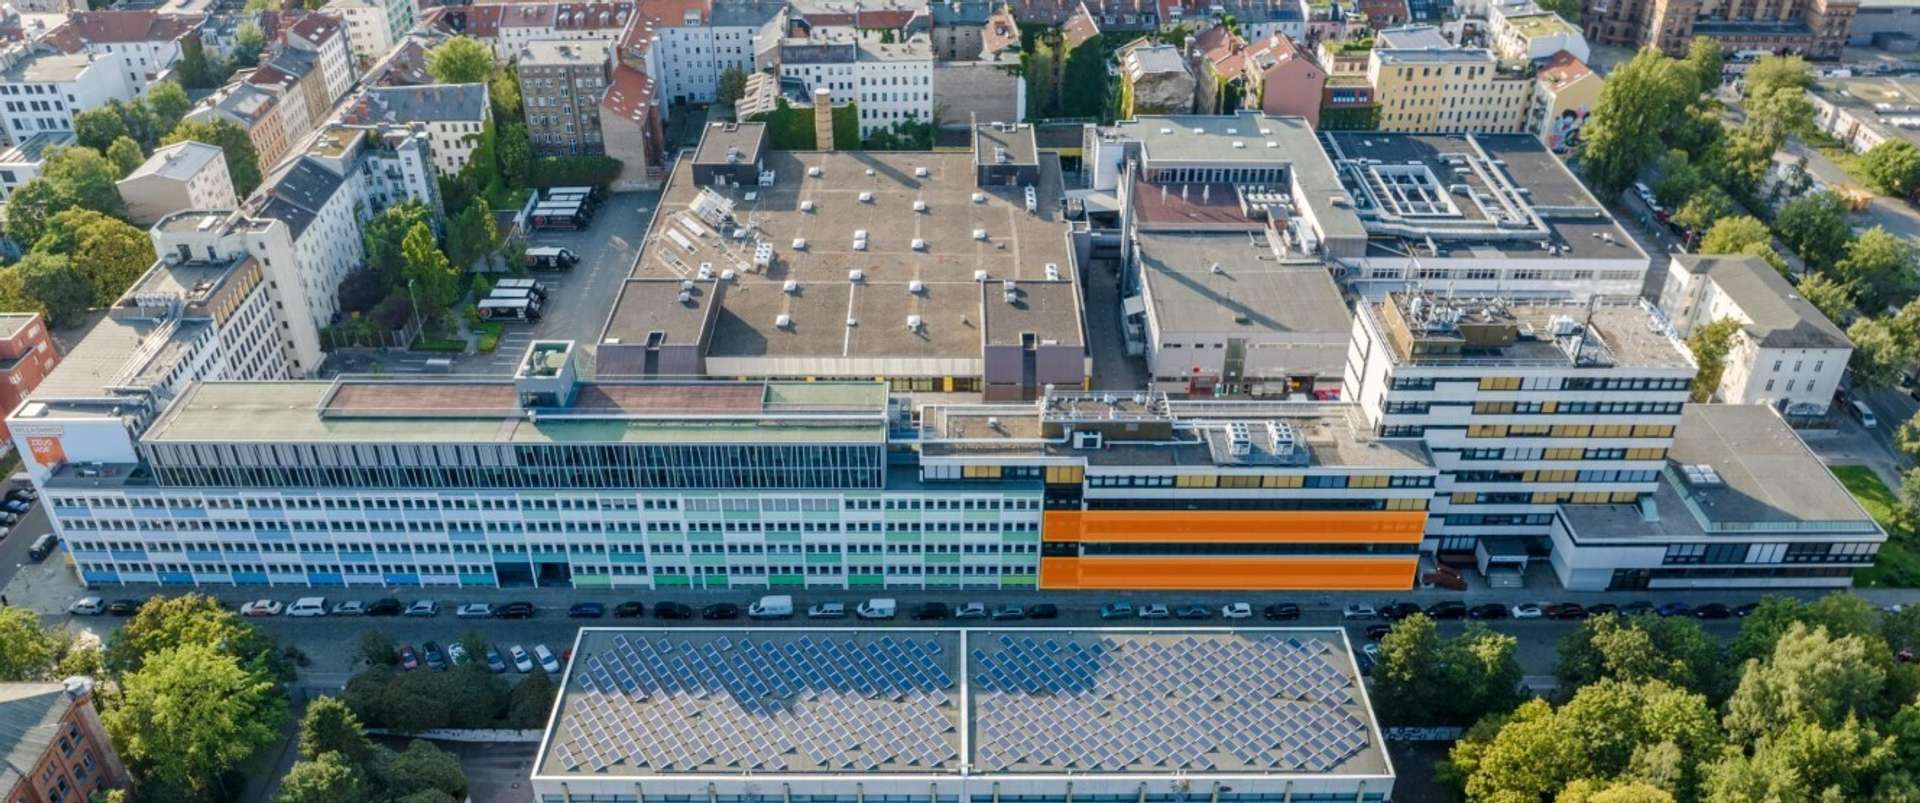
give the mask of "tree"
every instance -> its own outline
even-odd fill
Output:
[[[411,200],[389,207],[376,215],[363,226],[363,242],[368,268],[384,277],[387,287],[399,286],[405,262],[401,247],[404,238],[416,225],[428,225],[432,218],[431,212],[418,200]]]
[[[1702,187],[1693,195],[1672,215],[1672,222],[1689,230],[1699,232],[1709,231],[1717,221],[1736,213],[1737,209],[1733,200],[1725,191],[1714,185],[1709,184]]]
[[[1880,737],[1873,728],[1853,718],[1831,729],[1812,722],[1795,722],[1757,739],[1751,755],[1731,750],[1706,768],[1702,799],[1708,803],[1745,803],[1749,801],[1834,801],[1870,799],[1883,774],[1892,766],[1896,753],[1892,737]]]
[[[420,311],[423,316],[436,318],[445,313],[457,299],[459,273],[443,252],[435,245],[432,231],[423,223],[416,223],[402,241],[403,268],[402,279],[412,287],[415,296],[425,308]]]
[[[744,96],[748,75],[737,67],[731,66],[722,71],[718,81],[717,98],[722,104],[735,105]]]
[[[1844,255],[1833,267],[1839,278],[1854,288],[1859,308],[1869,314],[1903,305],[1914,298],[1916,287],[1915,271],[1920,269],[1920,261],[1912,244],[1876,225],[1848,244]]]
[[[1705,695],[1710,701],[1723,697],[1728,679],[1721,645],[1693,620],[1677,617],[1632,616],[1627,618],[1608,613],[1588,620],[1558,643],[1558,676],[1563,688],[1576,689],[1607,678],[1632,683],[1657,681]]]
[[[509,696],[508,726],[521,729],[541,728],[545,725],[552,707],[557,689],[545,673],[534,673],[514,685]]]
[[[1748,215],[1732,215],[1718,219],[1700,240],[1698,251],[1703,254],[1740,254],[1753,243],[1770,244],[1771,235],[1764,223]]]
[[[1757,608],[1741,620],[1741,628],[1729,645],[1729,651],[1736,664],[1773,655],[1780,640],[1796,623],[1811,628],[1825,628],[1831,637],[1859,636],[1870,637],[1878,632],[1878,615],[1873,606],[1857,595],[1842,593],[1827,595],[1809,603],[1797,598],[1771,595],[1763,598]]]
[[[1452,748],[1448,774],[1463,781],[1467,798],[1478,801],[1534,801],[1550,799],[1576,780],[1609,781],[1645,771],[1650,766],[1671,767],[1675,771],[1666,790],[1677,799],[1689,799],[1697,780],[1694,770],[1704,759],[1718,753],[1723,739],[1704,697],[1659,682],[1635,683],[1605,679],[1581,688],[1558,710],[1539,700],[1528,701],[1493,728],[1476,728]]]
[[[53,184],[64,203],[60,208],[77,207],[119,217],[124,209],[116,184],[117,178],[114,167],[100,151],[82,147],[64,147],[45,151],[42,177]]]
[[[1851,228],[1847,221],[1847,203],[1833,192],[1823,191],[1797,197],[1781,206],[1773,221],[1773,232],[1791,249],[1816,270],[1827,270],[1839,258],[1852,238]]]
[[[204,799],[223,774],[240,766],[257,752],[279,741],[278,730],[287,713],[284,700],[276,693],[273,683],[243,668],[234,657],[205,644],[189,643],[148,654],[139,668],[125,675],[120,702],[101,715],[121,755],[144,776]]]
[[[1844,326],[1851,318],[1853,313],[1851,294],[1848,288],[1819,273],[1809,273],[1801,279],[1797,287],[1799,294],[1815,307],[1833,323]]]
[[[229,75],[236,70],[257,66],[260,54],[265,48],[267,43],[265,33],[250,19],[241,23],[237,28],[233,45],[231,49],[228,63],[223,70]]]
[[[174,81],[160,81],[151,85],[144,99],[144,103],[149,113],[154,129],[155,138],[165,138],[173,131],[191,108],[192,104],[182,86]]]
[[[357,643],[354,655],[359,660],[363,660],[370,666],[397,666],[399,658],[395,641],[383,631],[369,630],[362,633]]]
[[[384,752],[375,772],[388,796],[399,798],[425,791],[438,791],[458,800],[465,799],[467,791],[467,780],[457,757],[423,740],[416,739],[409,742],[405,750]]]
[[[15,191],[6,201],[6,231],[9,237],[29,249],[40,236],[47,221],[57,210],[71,206],[55,183],[44,177],[38,177],[28,181]]]
[[[426,57],[426,69],[438,82],[449,84],[486,82],[493,73],[493,55],[490,48],[469,37],[456,36],[428,51]]]
[[[366,735],[359,719],[339,697],[321,696],[310,702],[301,723],[299,739],[300,755],[310,761],[329,753],[342,756],[354,765],[361,765],[373,758],[375,745]]]
[[[1692,163],[1687,151],[1672,148],[1656,162],[1655,169],[1658,176],[1652,184],[1656,200],[1669,209],[1679,207],[1708,186],[1708,181]]]
[[[1874,189],[1884,194],[1904,198],[1911,196],[1920,189],[1920,148],[1908,140],[1896,138],[1884,141],[1869,150],[1859,158],[1859,166]]]
[[[269,678],[291,679],[291,672],[279,655],[272,640],[256,627],[220,605],[218,600],[202,594],[154,597],[142,605],[134,617],[111,636],[106,653],[107,668],[115,675],[124,676],[141,668],[149,656],[164,649],[185,645],[209,646],[235,657],[244,666]]]
[[[1847,328],[1847,334],[1854,347],[1849,365],[1853,386],[1865,389],[1891,387],[1897,383],[1914,353],[1915,344],[1897,337],[1890,326],[1883,320],[1862,316]]]
[[[1721,83],[1723,78],[1724,62],[1724,54],[1717,40],[1703,36],[1695,36],[1689,43],[1683,64],[1695,80],[1698,93],[1712,93]],[[1578,15],[1566,19],[1578,20]]]
[[[197,33],[187,35],[182,42],[182,55],[175,68],[175,74],[183,87],[197,89],[211,89],[218,85],[222,77],[215,74],[208,60],[203,43]]]
[[[18,294],[19,298],[43,313],[51,326],[63,326],[75,322],[90,305],[94,292],[85,275],[75,268],[66,256],[33,251],[13,265],[5,269],[10,287],[8,295]],[[17,281],[17,290],[10,286]]]
[[[116,139],[105,152],[106,157],[113,167],[117,177],[123,179],[143,164],[146,157],[140,145],[129,137],[123,136]]]
[[[99,151],[105,151],[115,139],[129,135],[128,130],[119,111],[111,106],[101,106],[74,115],[73,124],[76,144]]]
[[[54,215],[34,248],[39,251],[66,255],[71,259],[73,267],[85,275],[93,289],[92,304],[106,307],[117,300],[154,262],[156,257],[151,238],[143,231],[121,220],[84,209],[72,209]]]
[[[222,119],[209,122],[204,120],[180,122],[165,138],[162,144],[172,144],[185,141],[194,141],[219,147],[223,152],[236,195],[243,198],[249,195],[261,180],[261,167],[257,152],[246,130],[227,120]]]
[[[1859,636],[1831,637],[1825,627],[1812,627],[1795,621],[1779,639],[1770,658],[1748,661],[1739,685],[1727,702],[1724,723],[1729,736],[1753,741],[1798,722],[1814,723],[1827,728],[1839,727],[1853,717],[1877,714],[1891,661],[1877,638],[1867,639]]]
[[[1610,783],[1602,783],[1584,779],[1574,781],[1555,798],[1553,803],[1674,803],[1674,796],[1665,789],[1644,781],[1617,781]]]
[[[496,152],[501,171],[509,186],[518,187],[531,186],[531,167],[533,163],[533,153],[527,127],[521,123],[512,123],[502,129],[496,145]]]
[[[317,757],[296,762],[282,780],[274,803],[362,803],[364,792],[360,771],[339,753],[328,752]]]
[[[1626,64],[1614,69],[1583,132],[1585,143],[1580,162],[1590,179],[1608,196],[1626,190],[1643,167],[1662,154],[1662,133],[1671,125],[1675,110],[1686,106],[1688,100],[1697,95],[1697,84],[1678,63],[1653,49],[1643,50]]]
[[[484,197],[477,197],[449,223],[448,238],[448,252],[455,268],[461,270],[470,269],[476,260],[492,251],[499,237],[490,206]]]
[[[1687,342],[1698,368],[1692,385],[1691,400],[1695,402],[1709,402],[1717,392],[1725,366],[1725,358],[1732,346],[1734,336],[1741,331],[1739,322],[1731,318],[1721,318],[1696,329]]]
[[[499,65],[495,71],[489,87],[489,94],[493,109],[494,124],[499,125],[523,122],[522,94],[516,72],[511,65]]]
[[[1787,91],[1802,91],[1812,85],[1812,74],[1805,60],[1798,56],[1764,56],[1751,64],[1745,74],[1746,98],[1750,101],[1755,98]]]
[[[42,680],[53,666],[56,651],[60,646],[58,640],[44,628],[37,614],[26,608],[6,606],[0,608],[0,644],[8,645],[0,653],[0,682],[18,682]]]
[[[1429,724],[1470,723],[1489,713],[1504,712],[1517,704],[1521,673],[1512,653],[1517,643],[1512,637],[1474,626],[1454,639],[1440,639],[1431,620],[1420,614],[1398,621],[1381,642],[1380,663],[1373,676],[1380,709],[1392,718]]]

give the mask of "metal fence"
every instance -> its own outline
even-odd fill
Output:
[[[422,320],[417,316],[405,326],[396,330],[351,331],[341,325],[320,329],[319,338],[324,351],[349,348],[408,349],[421,331]]]

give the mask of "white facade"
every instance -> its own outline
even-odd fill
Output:
[[[128,218],[137,224],[149,225],[174,212],[191,209],[224,209],[236,207],[238,202],[224,154],[219,148],[196,142],[183,142],[157,149],[145,163],[115,185],[127,207]]]
[[[73,139],[72,134],[61,132],[50,132],[31,136],[0,153],[0,201],[3,201],[22,185],[41,175],[45,164],[44,151],[47,147],[72,145]]]
[[[346,24],[337,17],[323,14],[309,14],[287,31],[288,45],[314,53],[325,89],[329,104],[345,96],[354,83],[356,74]]]
[[[73,131],[73,115],[102,106],[112,100],[129,101],[138,95],[138,89],[129,79],[124,55],[119,53],[36,54],[19,57],[0,75],[0,121],[10,142],[16,143],[35,133],[50,131]],[[10,52],[1,61],[14,55]]]
[[[85,43],[85,52],[98,55],[115,54],[121,58],[123,71],[135,94],[143,94],[154,80],[165,74],[178,62],[183,53],[179,39],[153,41]]]
[[[1731,319],[1739,323],[1714,398],[1730,404],[1768,404],[1783,407],[1794,414],[1823,415],[1830,406],[1853,350],[1844,332],[1809,303],[1768,264],[1756,257],[1708,257],[1684,255],[1673,258],[1658,302],[1682,338],[1717,320]]]
[[[843,63],[806,63],[787,61],[780,65],[780,75],[806,82],[808,92],[825,87],[831,91],[833,104],[855,103],[859,111],[860,131],[863,137],[876,130],[885,129],[902,122],[931,122],[933,118],[932,56],[929,48],[922,48],[922,57],[868,61],[864,56],[859,60]]]
[[[1520,0],[1516,2],[1494,2],[1489,5],[1487,18],[1493,50],[1504,59],[1536,61],[1550,58],[1559,51],[1565,50],[1583,63],[1588,63],[1590,48],[1580,30],[1557,14],[1543,10],[1531,0]]]
[[[385,56],[393,47],[417,22],[417,5],[407,0],[334,0],[324,8],[328,12],[338,15],[346,22],[349,42],[354,55],[367,62],[376,61]]]

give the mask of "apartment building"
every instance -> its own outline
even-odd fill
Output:
[[[816,24],[791,13],[771,23],[758,46],[755,63],[758,68],[775,69],[780,76],[801,82],[809,94],[823,88],[830,91],[832,104],[854,103],[858,110],[861,136],[905,122],[931,122],[934,118],[932,41],[924,26],[910,29],[900,20],[878,17],[873,24],[893,24],[893,28],[863,29],[822,14],[826,22]]]
[[[1121,48],[1117,54],[1121,81],[1120,114],[1125,117],[1192,113],[1196,99],[1196,81],[1177,47],[1142,38]]]
[[[1395,40],[1393,31],[1382,31],[1378,36],[1380,43],[1369,56],[1367,74],[1380,113],[1378,125],[1381,130],[1403,132],[1524,132],[1526,115],[1533,88],[1532,73],[1504,68],[1490,50],[1424,43],[1414,47],[1387,43]]]
[[[377,214],[392,205],[417,200],[431,212],[436,224],[444,209],[438,181],[445,174],[438,169],[432,134],[423,123],[405,125],[332,125],[320,133],[307,152],[307,156],[346,178],[351,192],[367,207],[367,215]]]
[[[48,52],[17,42],[0,50],[0,120],[9,143],[18,144],[40,132],[72,132],[74,115],[104,105],[113,100],[125,102],[137,97],[138,90],[128,75],[137,73],[126,68],[128,53]]]
[[[1542,62],[1560,52],[1570,52],[1578,61],[1585,62],[1590,58],[1589,46],[1578,27],[1561,18],[1558,14],[1541,9],[1535,0],[1506,0],[1489,4],[1487,16],[1489,38],[1495,54],[1502,60],[1520,62]]]
[[[239,205],[223,151],[218,147],[192,141],[157,148],[143,164],[115,184],[126,206],[128,220],[136,225],[150,226],[171,213],[194,209],[228,209]]]
[[[1397,292],[1357,305],[1342,397],[1358,404],[1377,436],[1424,443],[1440,472],[1423,547],[1447,562],[1477,565],[1482,571],[1516,569],[1549,551],[1548,533],[1560,505],[1634,504],[1654,494],[1696,369],[1689,355],[1653,309],[1635,298],[1593,299],[1584,304],[1448,294],[1431,288],[1424,292]]]
[[[1777,3],[1758,0],[1596,0],[1588,2],[1581,22],[1588,40],[1596,43],[1634,48],[1654,47],[1673,57],[1683,56],[1692,37],[1705,36],[1717,40],[1726,53],[1796,53],[1815,60],[1839,59],[1851,33],[1860,0],[1811,0],[1801,3]]]
[[[312,61],[317,66],[322,98],[325,105],[313,118],[316,126],[337,101],[345,96],[354,83],[357,75],[344,23],[338,17],[321,13],[311,13],[302,16],[281,32],[285,50],[311,54]]]
[[[100,10],[69,13],[63,23],[48,31],[38,41],[67,53],[119,54],[128,84],[136,95],[144,93],[152,82],[167,76],[182,56],[185,39],[196,35],[205,18],[196,14],[172,14],[149,10]]]
[[[1851,585],[1854,572],[1872,565],[1887,535],[1775,410],[1765,405],[1697,404],[1686,407],[1652,495],[1631,504],[1561,505],[1552,523],[1552,566],[1564,588],[1582,591],[1635,591],[1653,589],[1792,588],[1843,589]]]
[[[1816,308],[1762,258],[1748,256],[1708,256],[1683,254],[1672,256],[1658,302],[1680,337],[1690,337],[1697,328],[1728,318],[1739,324],[1714,398],[1729,404],[1769,404],[1795,417],[1825,416],[1852,354],[1852,344],[1843,331]]]
[[[128,785],[129,778],[116,753],[93,704],[91,682],[84,678],[73,678],[61,683],[0,682],[0,799],[22,803],[59,803],[80,800]]]
[[[290,151],[292,139],[306,133],[308,125],[304,101],[297,97],[284,100],[280,92],[244,81],[235,81],[221,88],[201,101],[185,117],[189,120],[223,120],[233,123],[246,131],[262,167],[267,170],[280,162]],[[289,129],[288,116],[294,117],[297,127]]]
[[[1311,53],[1286,34],[1277,34],[1248,43],[1221,25],[1197,35],[1191,47],[1202,70],[1199,76],[1200,108],[1224,114],[1239,108],[1255,109],[1272,116],[1300,116],[1317,127],[1328,75]],[[1226,108],[1228,99],[1217,96],[1230,95],[1235,109]]]
[[[1567,152],[1579,145],[1583,128],[1604,89],[1604,78],[1570,53],[1561,50],[1536,72],[1533,98],[1528,110],[1527,129],[1537,136],[1548,149],[1557,154]]]
[[[610,86],[612,43],[600,41],[540,41],[530,42],[520,50],[515,65],[519,79],[530,137],[536,156],[567,156],[605,154],[604,136],[600,126],[600,103]]]
[[[382,58],[411,31],[418,21],[418,10],[416,4],[407,0],[331,0],[324,7],[324,11],[337,17],[345,24],[348,43],[353,54],[363,64],[370,64]]]
[[[612,183],[613,190],[618,191],[658,186],[659,167],[665,161],[666,147],[662,107],[657,98],[657,85],[647,73],[623,63],[615,67],[608,92],[602,100],[600,118],[608,156],[622,162],[622,170]]]
[[[39,313],[0,313],[0,405],[9,410],[14,409],[37,388],[44,377],[60,363],[61,357]]]
[[[52,131],[31,134],[23,138],[0,154],[0,201],[3,201],[22,185],[42,174],[48,149],[71,146],[74,142],[74,134],[66,131]]]
[[[641,7],[642,18],[650,23],[645,34],[657,68],[646,72],[656,82],[656,94],[671,104],[713,102],[721,74],[732,68],[746,74],[755,72],[756,44],[764,27],[781,15],[785,3],[748,1],[718,3],[646,4]],[[628,41],[633,42],[636,36],[629,32]]]
[[[404,87],[377,87],[368,89],[343,111],[340,122],[356,125],[388,124],[395,125],[422,124],[430,134],[435,163],[441,174],[452,176],[464,169],[481,140],[484,128],[491,120],[491,105],[486,83],[438,84]]]

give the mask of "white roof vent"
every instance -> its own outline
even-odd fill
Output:
[[[693,297],[691,293],[683,291],[678,294],[677,298],[680,303],[685,304],[692,303]]]
[[[984,282],[988,280],[989,276],[988,272],[985,270],[975,270],[973,276],[975,282]]]
[[[926,287],[924,282],[920,280],[913,280],[909,282],[908,289],[910,294],[919,294],[925,291]]]
[[[868,230],[862,229],[856,229],[853,234],[853,238],[857,240],[863,240],[868,239]]]
[[[799,292],[799,283],[795,280],[788,279],[783,284],[783,291],[789,294],[795,294]]]
[[[915,176],[924,178],[928,176],[929,172],[927,168],[923,166],[915,168]]]
[[[912,207],[915,212],[923,212],[927,211],[927,203],[923,200],[914,200]]]
[[[988,233],[986,229],[973,229],[973,239],[981,241],[984,241],[988,239]]]
[[[1058,280],[1060,277],[1060,271],[1057,263],[1046,263],[1044,267],[1045,275],[1048,280]]]
[[[780,314],[776,316],[775,322],[776,328],[783,329],[791,328],[792,323],[792,319],[790,315],[786,314]]]
[[[906,316],[906,328],[910,331],[919,331],[922,324],[922,317],[916,314]]]
[[[681,291],[692,291],[695,287],[695,283],[690,280],[683,280],[680,286]]]
[[[850,327],[854,327],[858,325],[857,319],[853,317],[846,318],[846,326]]]
[[[857,239],[852,242],[852,250],[857,251],[866,251],[867,247],[868,241],[864,239]]]
[[[805,238],[795,238],[792,242],[792,248],[797,251],[804,251],[807,246],[807,242]]]
[[[1011,293],[1015,292],[1017,285],[1013,279],[1002,280],[1002,288],[1004,292]]]
[[[723,270],[720,277],[722,281],[726,281],[730,282],[735,280],[736,276],[736,273],[733,269]]]
[[[808,176],[817,178],[822,176],[823,172],[822,166],[808,166],[807,173]]]
[[[1243,149],[1246,147],[1246,143],[1244,141],[1236,140],[1232,142],[1232,147],[1236,149]]]
[[[1161,127],[1158,132],[1163,135],[1169,135],[1173,133],[1173,129],[1169,127]]]
[[[985,203],[986,199],[986,195],[980,192],[976,192],[971,195],[973,203],[980,204]]]
[[[919,238],[915,238],[910,243],[912,250],[919,251],[924,251],[927,247],[927,241]]]
[[[815,208],[815,202],[811,200],[802,200],[799,205],[800,210],[803,212],[812,212]]]
[[[850,282],[861,282],[864,278],[864,272],[859,269],[854,269],[848,271],[848,278]]]
[[[864,173],[868,176],[874,176],[877,172],[872,168],[867,168]]]
[[[868,191],[861,191],[858,196],[858,200],[863,203],[869,203],[873,202],[874,196],[872,192]]]

